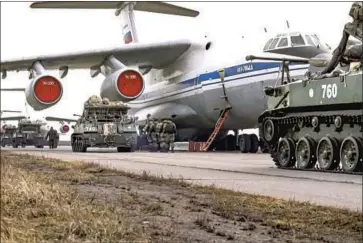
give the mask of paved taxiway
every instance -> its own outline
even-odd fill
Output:
[[[4,149],[34,155],[38,155],[70,161],[81,160],[87,162],[94,162],[115,168],[138,173],[145,171],[155,175],[170,176],[206,185],[214,184],[221,187],[245,192],[265,195],[287,199],[293,199],[301,201],[308,201],[323,205],[329,205],[357,210],[362,210],[362,177],[357,175],[349,175],[313,172],[279,170],[274,167],[268,154],[219,153],[196,153],[178,152],[171,154],[142,152],[128,153],[117,153],[115,149],[91,149],[86,153],[72,153],[70,147],[61,146],[54,150],[29,148],[14,149],[9,147]]]

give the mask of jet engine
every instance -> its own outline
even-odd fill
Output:
[[[107,98],[112,101],[119,101],[126,102],[131,101],[136,99],[143,93],[145,86],[145,81],[143,75],[138,71],[134,69],[129,68],[125,68],[114,72],[105,79],[101,86],[100,94],[102,98]]]
[[[38,111],[43,110],[52,106],[58,103],[61,98],[63,94],[63,88],[62,84],[59,80],[52,76],[47,74],[43,74],[36,77],[32,80],[30,84],[25,91],[26,99],[27,103],[35,110]]]
[[[61,133],[68,133],[70,129],[71,128],[67,125],[65,124],[61,126],[59,130],[60,130]]]

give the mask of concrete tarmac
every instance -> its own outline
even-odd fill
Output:
[[[15,152],[60,159],[67,161],[74,161],[78,160],[97,163],[114,168],[137,173],[147,172],[154,175],[161,175],[168,177],[180,178],[204,185],[209,185],[213,184],[219,187],[250,193],[265,195],[285,199],[292,199],[300,201],[308,201],[318,204],[347,208],[353,210],[362,210],[362,176],[300,171],[292,171],[276,169],[268,154],[243,154],[236,152],[187,153],[189,152],[163,153],[137,152],[133,153],[117,153],[116,149],[88,149],[87,153],[73,153],[70,147],[62,146],[50,151],[48,148],[38,149],[32,147],[15,149],[9,148],[2,149]]]

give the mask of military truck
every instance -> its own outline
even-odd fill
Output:
[[[37,148],[43,148],[47,143],[48,142],[44,139],[44,135],[42,132],[41,128],[43,124],[41,120],[32,121],[29,119],[23,119],[19,121],[18,125],[18,129],[16,132],[16,136],[14,136],[13,147],[17,148],[20,144],[22,147],[29,146],[34,146]]]
[[[13,139],[16,134],[16,133],[18,129],[15,125],[7,125],[3,132],[2,131],[1,138],[1,146],[4,147],[9,146],[13,146]]]
[[[353,18],[353,22],[345,25],[341,41],[332,56],[319,56],[307,61],[310,65],[304,79],[300,80],[291,80],[288,74],[288,62],[299,62],[299,60],[292,60],[286,59],[282,60],[283,73],[280,85],[273,87],[266,87],[264,91],[268,98],[268,109],[258,119],[260,136],[268,147],[273,160],[278,168],[306,170],[316,170],[328,172],[351,173],[361,174],[363,165],[362,110],[362,58],[363,54],[362,47],[362,2],[357,2],[352,5],[349,15]],[[347,47],[349,35],[355,37],[360,42]]]
[[[98,96],[92,95],[84,104],[83,114],[79,118],[75,125],[71,126],[75,130],[71,135],[71,144],[73,152],[86,152],[88,147],[111,148],[116,147],[118,152],[134,152],[137,144],[136,118],[127,114],[130,108],[125,104],[121,102],[110,102],[107,98],[102,99]]]

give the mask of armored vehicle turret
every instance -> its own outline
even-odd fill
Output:
[[[311,64],[304,80],[290,80],[288,73],[287,59],[282,61],[282,66],[286,75],[282,75],[281,84],[275,87],[265,87],[265,93],[268,97],[268,108],[258,119],[260,136],[267,147],[276,165],[280,168],[299,169],[303,170],[338,171],[342,173],[362,173],[363,161],[362,114],[362,25],[362,3],[358,2],[353,4],[349,14],[353,18],[353,22],[345,25],[342,39],[332,56],[318,56],[306,62]],[[349,35],[360,41],[348,46]]]
[[[125,104],[119,101],[115,102],[112,102],[107,99],[102,99],[94,94],[85,102],[83,112],[74,126],[72,126],[74,132],[71,136],[72,152],[86,152],[88,147],[97,147],[101,148],[116,147],[118,152],[134,152],[136,148],[137,138],[137,130],[135,125],[136,119],[132,116],[128,115],[128,111],[130,108]]]

